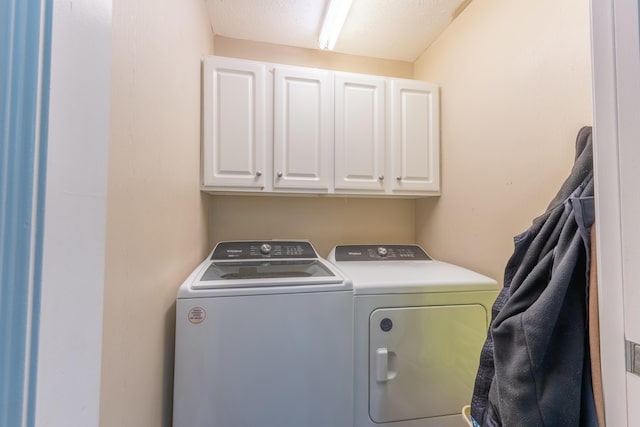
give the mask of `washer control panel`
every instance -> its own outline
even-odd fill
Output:
[[[335,261],[403,261],[426,260],[432,260],[422,248],[416,245],[341,245],[335,247]]]
[[[255,259],[279,259],[302,258],[309,259],[318,257],[312,245],[307,241],[227,241],[217,243],[210,260],[232,260],[236,259],[240,260]]]

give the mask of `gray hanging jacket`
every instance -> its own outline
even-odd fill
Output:
[[[531,228],[514,238],[515,250],[505,269],[504,287],[494,303],[490,328],[482,353],[472,401],[472,416],[477,425],[491,427],[498,426],[551,427],[595,426],[587,344],[587,293],[590,246],[590,229],[594,219],[592,140],[590,127],[584,127],[578,134],[576,145],[576,160],[571,173],[543,215],[535,219]]]

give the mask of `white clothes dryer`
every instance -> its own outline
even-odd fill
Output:
[[[199,265],[179,289],[177,299],[173,427],[353,427],[353,351],[353,297],[351,283],[333,266],[319,257],[310,243],[305,241],[241,241],[219,243],[209,257]]]
[[[490,320],[492,303],[497,295],[498,287],[496,280],[457,266],[433,260],[418,245],[352,245],[335,247],[327,258],[353,281],[354,297],[354,427],[455,427],[467,425],[461,415],[462,408],[470,403],[481,350]]]

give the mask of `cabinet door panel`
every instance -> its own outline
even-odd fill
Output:
[[[439,192],[439,99],[437,86],[426,82],[403,80],[392,80],[391,125],[393,178],[393,191],[414,191]]]
[[[321,70],[310,70],[284,67],[275,69],[274,98],[274,188],[302,188],[329,191],[333,151],[331,138],[333,121],[331,115],[331,81],[329,72]]]
[[[367,76],[338,73],[335,77],[335,171],[334,184],[336,189],[348,189],[385,191],[385,87],[384,78],[373,76]]]
[[[259,188],[264,187],[265,151],[267,143],[265,133],[265,67],[260,64],[221,58],[206,58],[205,63],[204,117],[203,165],[203,186],[231,186]]]

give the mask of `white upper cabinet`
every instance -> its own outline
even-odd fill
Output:
[[[266,67],[262,63],[216,57],[210,57],[204,60],[204,108],[203,112],[204,126],[202,158],[203,176],[203,187],[231,187],[260,190],[264,187],[267,143],[265,116],[266,108]]]
[[[440,186],[439,127],[439,92],[437,86],[428,82],[400,79],[392,79],[391,84],[390,125],[390,144],[391,148],[393,183],[392,188],[394,192],[421,192],[438,194]]]
[[[331,185],[333,158],[332,81],[330,72],[324,70],[277,66],[274,70],[274,87],[273,168],[274,172],[273,189],[300,189],[329,191]]]
[[[213,56],[204,60],[204,85],[202,190],[214,192],[263,192],[273,194],[312,194],[411,197],[438,195],[440,190],[439,151],[439,94],[437,85],[420,81],[273,64]]]
[[[381,77],[356,74],[335,73],[335,173],[334,184],[336,190],[367,190],[377,192],[384,192],[386,187],[385,164],[385,80]]]

